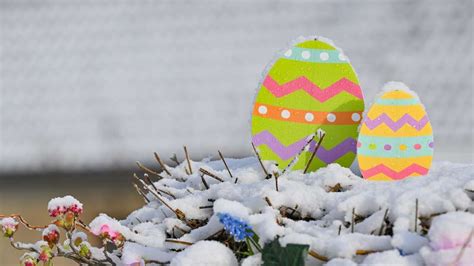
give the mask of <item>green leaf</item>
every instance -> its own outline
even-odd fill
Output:
[[[262,256],[264,266],[297,266],[304,265],[305,259],[306,259],[309,247],[308,245],[293,244],[289,244],[285,247],[281,247],[281,246],[277,238],[271,242],[265,245],[263,249]]]

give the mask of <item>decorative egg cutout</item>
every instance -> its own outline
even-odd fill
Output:
[[[253,109],[251,122],[252,132],[252,142],[257,147],[260,157],[264,160],[275,161],[280,169],[285,169],[291,162],[293,170],[304,169],[316,147],[318,139],[313,139],[309,145],[307,143],[310,138],[319,128],[325,132],[324,138],[308,170],[313,171],[331,163],[337,163],[348,168],[355,159],[358,130],[364,108],[363,96],[357,76],[347,58],[341,50],[332,45],[330,41],[319,38],[305,40],[291,47],[279,56],[264,76],[256,96]],[[296,162],[292,162],[297,156]]]
[[[392,82],[385,85],[384,92],[381,96],[377,98],[364,119],[361,128],[357,145],[358,161],[361,172],[364,178],[370,180],[379,180],[383,181],[398,180],[413,176],[427,175],[431,165],[434,150],[433,131],[427,114],[417,95],[408,89],[403,83]]]

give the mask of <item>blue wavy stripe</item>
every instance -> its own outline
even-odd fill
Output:
[[[420,103],[418,99],[414,98],[408,99],[384,99],[378,98],[375,102],[376,104],[385,105],[406,106],[404,105],[415,105]]]
[[[337,50],[316,49],[306,48],[292,47],[284,53],[283,58],[299,61],[319,63],[348,63],[348,62],[344,55]]]
[[[409,137],[390,137],[368,136],[359,135],[357,154],[361,155],[379,157],[387,157],[394,158],[392,157],[404,158],[426,156],[433,156],[433,136]],[[405,148],[405,150],[401,150],[401,146]],[[420,149],[416,149],[417,146]]]

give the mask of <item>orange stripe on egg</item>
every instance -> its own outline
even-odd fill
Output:
[[[295,109],[294,109],[257,103],[254,106],[253,115],[265,118],[276,120],[292,122],[297,123],[312,124],[347,125],[356,125],[360,123],[362,112],[327,112]]]

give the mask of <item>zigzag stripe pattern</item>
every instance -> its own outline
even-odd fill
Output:
[[[411,165],[402,170],[403,171],[398,172],[388,167],[383,164],[380,164],[372,168],[365,170],[361,170],[365,178],[369,178],[376,175],[381,173],[395,180],[399,180],[409,176],[413,174],[413,173],[417,173],[421,175],[425,175],[428,173],[428,169],[419,165],[415,163]]]
[[[418,121],[408,114],[403,115],[399,120],[393,121],[385,112],[373,120],[368,117],[365,118],[364,123],[369,129],[373,129],[384,123],[394,131],[397,131],[406,124],[409,124],[417,130],[421,130],[429,121],[428,117],[425,115]]]
[[[324,102],[341,93],[345,91],[346,92],[360,99],[364,98],[363,97],[362,92],[360,86],[356,84],[345,78],[341,79],[325,89],[323,89],[314,84],[309,80],[306,77],[302,76],[286,83],[281,85],[276,82],[269,74],[267,76],[262,84],[275,96],[279,98],[285,96],[294,92],[301,89],[305,91],[314,98],[321,102]]]
[[[291,158],[297,154],[303,147],[307,142],[307,137],[295,142],[289,146],[285,146],[279,142],[279,140],[272,134],[268,131],[265,130],[253,136],[252,141],[255,146],[266,145],[276,154],[283,160],[287,160]],[[329,150],[328,150],[321,146],[317,151],[316,156],[322,161],[328,164],[333,162],[347,153],[350,152],[356,153],[356,140],[352,138],[347,138],[336,146]],[[314,152],[317,142],[313,140],[310,145],[309,150],[310,152]]]

